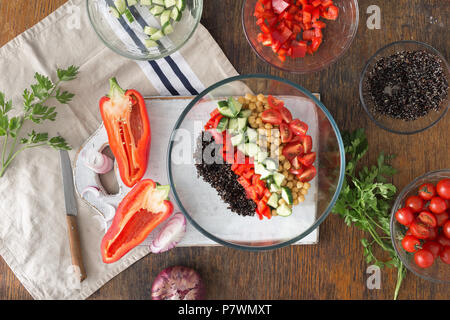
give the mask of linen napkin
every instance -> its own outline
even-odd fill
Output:
[[[72,160],[82,144],[98,127],[101,121],[98,106],[99,98],[109,91],[108,79],[115,75],[124,87],[136,89],[145,95],[192,95],[202,91],[207,86],[237,73],[206,29],[200,25],[190,41],[178,52],[169,57],[152,62],[137,62],[121,57],[105,47],[89,24],[84,0],[71,0],[33,27],[0,48],[0,90],[12,99],[17,110],[21,110],[21,94],[31,83],[35,72],[46,74],[54,80],[56,67],[65,68],[72,64],[80,67],[80,73],[76,80],[64,84],[64,89],[76,94],[68,106],[57,106],[58,116],[56,121],[40,125],[34,129],[54,135],[58,132],[66,139],[73,149],[70,153]],[[21,282],[35,299],[86,299],[108,281],[135,262],[149,253],[148,247],[137,247],[115,264],[107,265],[101,261],[99,246],[103,233],[99,226],[92,222],[92,209],[78,198],[78,218],[83,256],[88,276],[80,285],[72,268],[67,231],[61,173],[58,152],[44,148],[37,148],[23,152],[17,157],[0,182],[0,254]],[[23,132],[31,131],[32,127],[24,127]]]

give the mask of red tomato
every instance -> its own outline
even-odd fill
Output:
[[[276,98],[271,95],[268,95],[268,103],[271,108],[277,108],[285,106],[283,101]]]
[[[444,179],[440,181],[439,181],[436,187],[437,192],[440,197],[447,200],[450,200],[450,179]]]
[[[429,208],[432,212],[436,214],[440,214],[444,212],[447,208],[447,206],[446,202],[441,198],[436,196],[432,198],[429,205]]]
[[[442,231],[445,236],[450,239],[450,221],[447,221],[444,225],[442,229]]]
[[[298,159],[301,164],[308,167],[312,165],[316,159],[316,153],[314,152],[310,152],[312,153],[305,154],[300,158]]]
[[[332,20],[336,20],[338,16],[339,12],[339,11],[338,7],[334,6],[335,5],[330,5],[322,14],[322,15],[325,19]]]
[[[282,106],[281,106],[278,108],[277,109],[280,113],[284,122],[288,124],[293,120],[292,115],[290,111],[286,108]]]
[[[298,156],[296,157],[295,157],[289,162],[291,162],[291,166],[295,169],[299,169],[303,167],[302,166],[299,160],[300,157]]]
[[[301,167],[297,169],[293,168],[290,169],[289,172],[294,175],[299,176],[304,172],[304,168],[301,168]]]
[[[420,246],[420,240],[415,237],[411,235],[407,235],[403,238],[402,242],[402,246],[405,251],[412,253],[417,251]]]
[[[302,174],[298,176],[298,179],[302,182],[308,182],[310,181],[316,176],[317,172],[316,168],[314,166],[310,166],[312,167],[307,168]]]
[[[418,216],[418,220],[419,220],[425,224],[430,227],[436,227],[437,225],[437,221],[434,215],[431,213],[427,211],[422,211]]]
[[[415,217],[413,212],[411,208],[407,207],[399,209],[396,213],[395,216],[395,217],[398,222],[403,225],[408,226],[413,222]]]
[[[429,237],[428,235],[427,240],[436,240],[437,238],[438,232],[437,228],[429,228]]]
[[[431,266],[433,264],[434,260],[433,254],[429,251],[424,249],[421,249],[414,254],[414,260],[417,265],[422,268],[427,268]]]
[[[412,235],[420,239],[426,239],[429,237],[430,233],[430,229],[424,224],[419,221],[415,220],[415,221],[411,223],[410,228]]]
[[[441,251],[442,247],[438,242],[432,241],[428,241],[421,247],[424,249],[430,251],[435,259],[438,257]]]
[[[440,227],[444,225],[449,218],[448,210],[440,214],[436,215],[435,215],[437,222],[437,226]]]
[[[282,123],[282,119],[281,115],[277,110],[272,108],[273,109],[268,109],[264,111],[263,112],[261,116],[262,120],[264,123],[268,123],[276,125],[280,125]]]
[[[445,263],[446,264],[450,264],[450,248],[448,245],[441,250],[440,255],[441,261]]]
[[[300,135],[302,136],[297,136],[292,139],[298,138],[300,143],[303,145],[304,153],[310,153],[313,145],[311,136],[307,135]]]
[[[420,212],[423,208],[425,203],[424,203],[423,199],[418,196],[411,196],[407,198],[405,203],[406,207],[410,207],[413,211],[414,212]]]
[[[287,143],[291,141],[293,136],[292,132],[287,124],[283,123],[281,123],[279,128],[280,132],[281,140],[282,143]]]
[[[426,184],[421,185],[418,191],[419,196],[423,199],[427,201],[432,200],[430,199],[436,195],[436,190],[433,184],[429,183],[424,183]]]
[[[286,159],[290,160],[299,155],[303,154],[303,147],[301,144],[297,143],[289,143],[283,147],[282,153],[285,157]]]
[[[295,135],[306,135],[308,129],[308,125],[298,119],[297,119],[290,121],[290,124],[289,124],[292,131]]]
[[[436,241],[443,246],[450,246],[450,239],[446,237],[445,236],[444,234],[440,234],[437,238]]]

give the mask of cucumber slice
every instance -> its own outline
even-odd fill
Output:
[[[163,33],[166,35],[173,33],[174,30],[172,26],[169,21],[165,23],[162,28]]]
[[[278,204],[279,198],[277,194],[276,193],[272,193],[272,194],[269,198],[267,204],[268,205],[273,208],[275,209],[278,208]]]
[[[269,154],[265,151],[261,151],[257,154],[256,159],[256,161],[260,163],[262,163],[267,159],[268,155]]]
[[[132,6],[136,5],[138,1],[136,0],[127,0],[128,6]]]
[[[180,21],[182,17],[182,14],[177,7],[173,7],[172,11],[171,12],[171,18],[175,21]]]
[[[140,4],[143,6],[151,6],[152,4],[152,0],[140,0]]]
[[[155,41],[150,39],[146,39],[145,38],[144,43],[147,48],[157,47],[158,45],[159,44]]]
[[[164,0],[152,0],[152,3],[155,5],[164,6]]]
[[[114,7],[110,6],[109,8],[109,12],[116,18],[120,18],[120,14],[118,10]]]
[[[247,128],[247,118],[237,118],[238,126],[238,130],[243,131]]]
[[[127,8],[126,1],[124,0],[114,0],[114,3],[117,9],[117,10],[120,14],[120,15],[124,14]]]
[[[177,0],[177,2],[176,7],[180,10],[178,11],[183,12],[186,6],[186,0]]]
[[[281,187],[281,185],[283,182],[285,178],[286,177],[282,174],[278,172],[275,172],[273,175],[274,180],[275,184],[279,187]]]
[[[164,32],[163,34],[162,30],[159,30],[151,36],[150,39],[154,41],[157,41],[164,37]]]
[[[242,109],[238,115],[238,117],[244,118],[248,118],[252,113],[252,111],[248,109],[244,109],[243,111]]]
[[[246,131],[249,142],[254,143],[256,143],[258,136],[258,134],[256,130],[252,128],[247,128],[247,131]]]
[[[268,171],[261,163],[256,163],[255,166],[255,173],[261,175],[261,179],[267,179],[272,176],[272,172]]]
[[[176,5],[176,0],[164,0],[164,5],[166,8],[170,8]]]
[[[281,188],[274,183],[273,183],[271,184],[270,185],[270,192],[275,193],[281,192]]]
[[[244,139],[244,135],[241,133],[238,134],[234,136],[230,139],[233,146],[237,146],[243,143],[245,138]]]
[[[255,157],[260,151],[260,149],[258,145],[254,143],[247,143],[246,145],[245,143],[246,153],[247,155],[251,157]]]
[[[268,158],[266,159],[265,159],[263,163],[268,170],[275,171],[277,170],[278,166],[275,160]]]
[[[171,10],[166,10],[160,15],[161,25],[161,26],[165,26],[167,22],[171,21],[170,20],[170,18]]]
[[[127,18],[127,19],[131,24],[134,20],[134,17],[129,9],[127,8],[124,13],[123,15]]]
[[[154,7],[150,9],[150,13],[155,16],[158,16],[162,14],[165,10],[163,6],[155,5]]]
[[[241,110],[242,106],[242,104],[237,101],[237,100],[232,97],[231,96],[228,100],[228,106],[231,110],[233,112],[234,116],[237,116]]]
[[[285,204],[283,204],[279,206],[276,211],[277,213],[277,215],[285,217],[290,216],[292,213],[292,211],[290,207]]]
[[[146,34],[151,36],[152,35],[156,33],[156,32],[160,30],[154,27],[146,26],[144,28],[144,33],[146,33]]]
[[[237,147],[238,150],[244,154],[246,154],[246,149],[245,145],[247,144],[241,143],[243,144],[239,144]]]
[[[219,122],[216,129],[218,133],[219,132],[220,133],[227,129],[228,125],[228,123],[229,119],[227,117],[223,117]]]
[[[291,205],[293,202],[293,198],[292,193],[290,189],[286,187],[281,187],[281,193],[282,197],[287,203],[287,204]]]
[[[233,114],[228,106],[228,103],[225,101],[222,101],[218,102],[218,109],[219,111],[222,115],[230,118],[234,118],[234,114]]]
[[[231,132],[237,132],[238,130],[238,119],[236,118],[231,118],[228,125],[228,130]]]

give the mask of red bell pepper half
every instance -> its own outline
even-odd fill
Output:
[[[145,179],[137,183],[131,191],[126,196],[119,205],[114,218],[112,224],[103,238],[101,244],[101,251],[103,262],[108,263],[112,263],[117,261],[132,249],[141,243],[150,233],[154,229],[171,215],[173,211],[173,204],[168,200],[169,186],[157,186],[155,182],[149,179]]]
[[[124,184],[132,188],[145,174],[147,167],[151,138],[151,130],[146,108],[145,102],[141,94],[135,90],[129,90],[125,91],[120,87],[115,77],[110,80],[110,90],[109,94],[100,100],[100,110],[104,125],[107,132],[109,144],[117,162],[121,178]]]

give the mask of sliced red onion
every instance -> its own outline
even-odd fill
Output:
[[[152,285],[152,300],[202,300],[205,296],[205,291],[203,283],[198,273],[193,269],[182,266],[174,266],[165,269],[159,273]]]
[[[91,149],[92,150],[83,150],[81,154],[82,159],[85,165],[90,169],[95,172],[99,174],[104,174],[112,170],[113,166],[113,160],[107,156],[95,150]]]
[[[99,188],[95,186],[89,186],[85,188],[84,188],[81,193],[81,197],[84,198],[85,194],[90,193],[95,194],[93,195],[97,198],[100,197],[101,191],[100,193],[100,188]]]
[[[150,248],[152,253],[161,253],[169,250],[175,247],[181,240],[184,236],[186,231],[186,219],[182,213],[175,213],[169,220],[166,224],[160,231],[151,243]]]
[[[116,209],[114,206],[106,202],[104,202],[105,206],[108,208],[107,212],[102,212],[101,218],[107,223],[113,219],[115,215]],[[103,196],[102,192],[100,188],[96,186],[89,186],[84,189],[83,189],[81,193],[81,197],[84,198],[86,193],[92,193],[97,198],[99,198]]]

